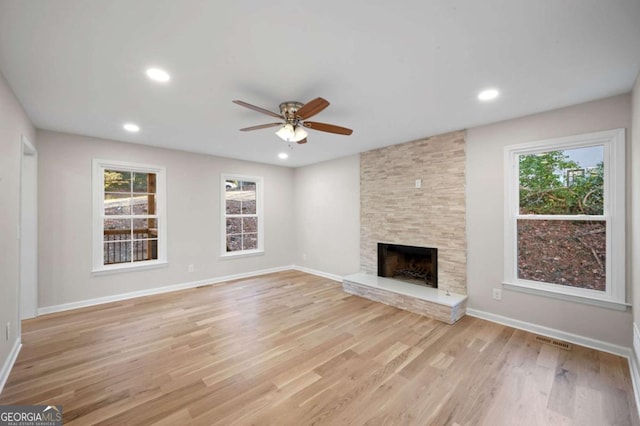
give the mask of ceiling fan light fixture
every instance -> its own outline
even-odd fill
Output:
[[[280,105],[280,115],[269,110],[248,103],[240,100],[233,100],[232,102],[243,107],[274,117],[285,120],[280,122],[257,125],[239,129],[242,131],[251,131],[274,127],[279,127],[275,134],[290,145],[293,143],[303,144],[307,143],[307,138],[308,134],[305,128],[309,128],[313,130],[330,133],[344,135],[351,135],[354,130],[326,123],[306,121],[309,118],[317,114],[329,106],[329,102],[322,98],[318,97],[305,104],[295,101],[282,102]]]
[[[295,129],[294,133],[294,137],[293,142],[298,142],[306,138],[308,135],[307,131],[303,128],[303,127],[299,126]]]
[[[294,141],[295,136],[295,132],[294,128],[292,124],[286,123],[288,124],[283,125],[276,133],[276,135],[280,137],[282,139],[287,142],[291,142]]]

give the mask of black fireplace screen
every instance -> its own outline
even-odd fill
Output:
[[[437,288],[437,280],[438,276],[437,267],[437,249],[433,248],[399,245],[394,244],[378,243],[378,276],[393,278],[413,283],[427,286]]]

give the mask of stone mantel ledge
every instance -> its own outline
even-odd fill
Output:
[[[466,314],[466,308],[467,296],[453,293],[447,295],[445,291],[441,290],[365,273],[357,273],[343,277],[343,288],[345,292],[399,308],[405,310],[430,317],[447,323],[452,324]]]

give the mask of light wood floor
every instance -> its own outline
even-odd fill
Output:
[[[149,424],[183,425],[240,424],[308,425],[312,424],[493,425],[612,425],[639,424],[626,359],[578,346],[568,351],[537,342],[532,334],[467,316],[453,326],[343,293],[339,283],[293,271],[44,316],[23,323],[24,346],[0,399],[0,404],[63,404],[65,425],[109,424],[118,425]]]

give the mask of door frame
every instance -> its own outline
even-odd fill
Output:
[[[38,157],[36,148],[26,136],[22,135],[21,142],[20,171],[20,187],[19,258],[19,302],[18,309],[20,322],[24,319],[36,317],[38,313]],[[29,211],[25,211],[25,202],[29,202]],[[29,169],[25,170],[26,163],[31,162]],[[18,331],[21,336],[21,326],[18,322]],[[30,269],[22,271],[26,267]]]

